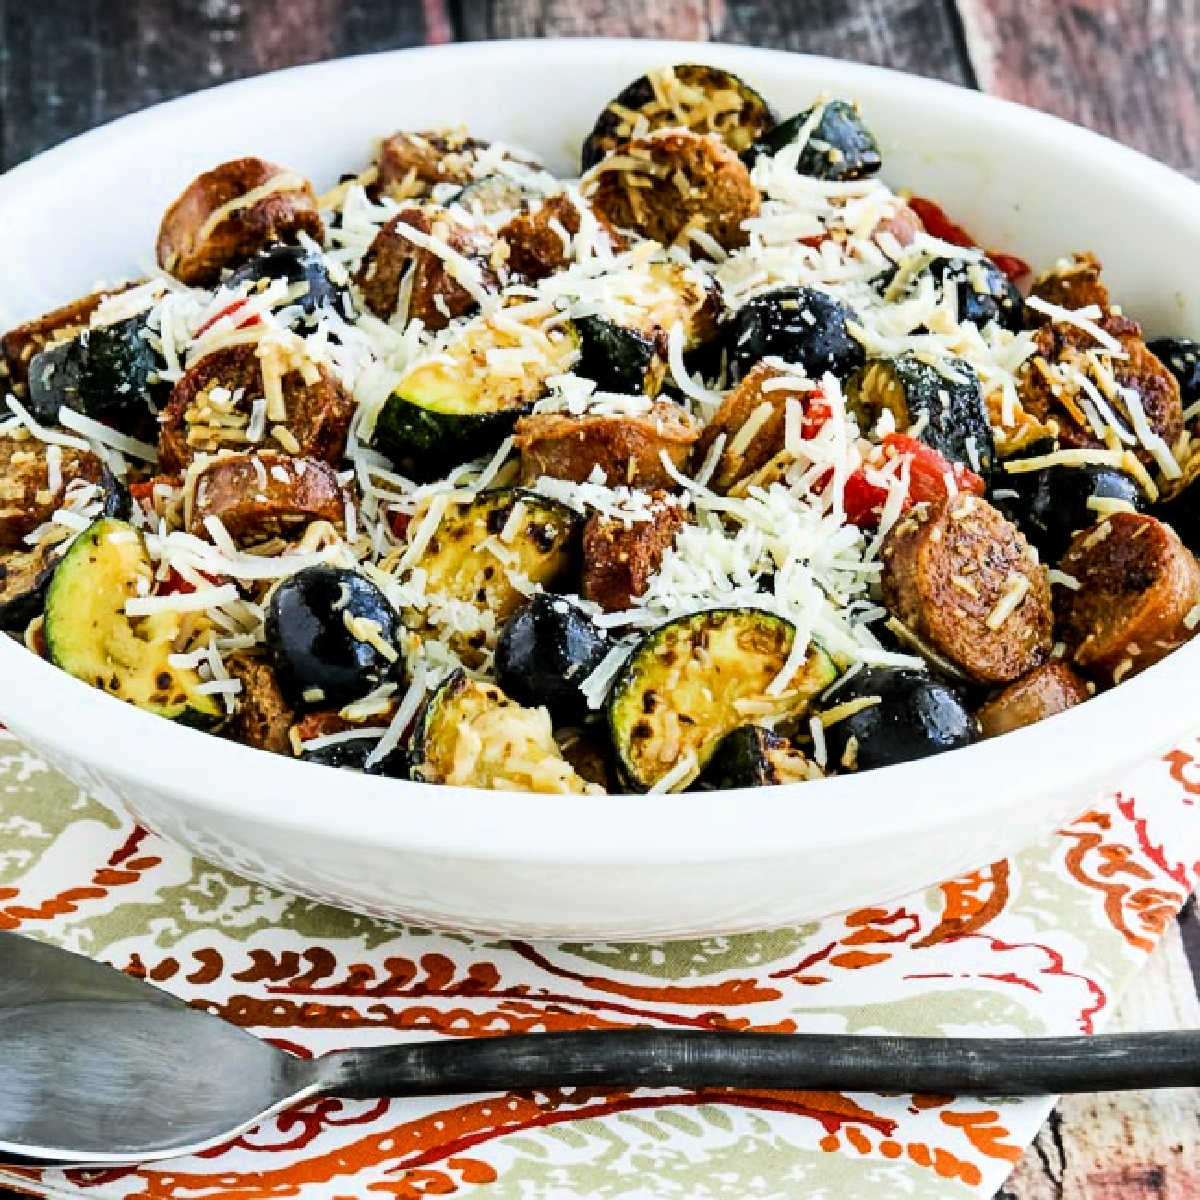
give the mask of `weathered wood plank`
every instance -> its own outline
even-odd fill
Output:
[[[741,42],[851,58],[965,83],[972,81],[950,0],[779,0],[612,0],[462,0],[459,6],[459,36],[472,39],[527,36],[628,35]]]
[[[996,1200],[1194,1200],[1200,1192],[1200,1088],[1065,1097]],[[1179,925],[1171,927],[1158,949],[1122,999],[1110,1027],[1115,1031],[1200,1027],[1200,1010]]]
[[[152,103],[224,81],[285,66],[346,54],[449,39],[451,28],[443,0],[393,4],[370,0],[208,0],[203,5],[184,0],[157,3],[141,0],[0,0],[0,165],[9,166],[73,134]]]
[[[1074,0],[959,0],[966,41],[981,88],[1058,114],[1111,135],[1193,174],[1200,174],[1200,4],[1195,0]]]

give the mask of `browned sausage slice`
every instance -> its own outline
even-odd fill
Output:
[[[1076,310],[1096,304],[1103,314],[1111,309],[1111,297],[1107,286],[1101,278],[1102,264],[1094,254],[1077,252],[1071,259],[1058,262],[1049,270],[1036,278],[1030,288],[1030,294],[1065,309]],[[1050,319],[1032,308],[1027,311],[1027,317],[1033,325],[1042,325]]]
[[[69,447],[50,446],[34,438],[19,439],[10,436],[0,438],[0,547],[11,548],[21,547],[25,536],[48,520],[61,505],[68,486],[77,479],[99,484],[103,474],[103,465],[93,453]],[[55,479],[51,480],[51,457],[58,458],[54,471]]]
[[[666,551],[670,548],[685,520],[682,507],[662,491],[654,494],[651,519],[626,522],[620,518],[594,513],[589,515],[583,530],[583,564],[581,594],[610,612],[630,608],[634,599],[645,591],[650,579],[660,569]]]
[[[1054,590],[1059,630],[1077,667],[1105,682],[1115,683],[1157,661],[1194,635],[1197,615],[1193,610],[1200,601],[1200,566],[1169,526],[1147,514],[1118,512],[1075,535],[1059,567],[1079,584],[1077,590],[1057,583]]]
[[[562,237],[574,238],[583,225],[579,209],[567,195],[559,193],[546,198],[540,203],[516,214],[499,231],[499,236],[509,247],[508,268],[513,278],[528,283],[534,283],[564,269],[571,259],[572,249]],[[610,223],[599,214],[592,212],[613,250],[621,249],[623,241]]]
[[[976,715],[985,737],[992,737],[1028,726],[1086,701],[1090,694],[1084,680],[1067,664],[1057,661],[1044,664],[1009,685],[979,708]]]
[[[676,468],[682,468],[703,426],[682,408],[670,401],[656,401],[645,414],[629,415],[542,413],[528,416],[517,422],[514,441],[521,453],[522,476],[528,483],[544,475],[580,482],[587,481],[597,467],[603,472],[609,486],[629,485],[647,489],[676,487],[676,483],[660,458],[664,451]]]
[[[283,412],[272,412],[269,402],[260,443],[262,448],[335,462],[341,457],[355,406],[352,397],[324,365],[309,364],[309,383],[301,369],[279,364],[268,343],[232,345],[212,352],[190,367],[175,385],[160,419],[159,466],[166,472],[183,471],[197,453],[214,453],[221,449],[246,449],[250,444],[255,400],[266,398],[265,370],[279,373]]]
[[[295,457],[264,451],[220,456],[196,472],[189,529],[202,537],[206,532],[205,519],[210,516],[218,518],[236,542],[255,542],[292,533],[296,527],[320,519],[340,526],[344,523],[346,496],[332,467],[322,460]]]
[[[376,166],[376,178],[368,190],[375,197],[384,196],[400,201],[427,196],[438,183],[468,184],[473,179],[473,168],[480,152],[488,148],[488,143],[469,136],[465,131],[453,129],[416,132],[399,131],[384,139],[380,144]]]
[[[411,270],[411,284],[407,312],[408,319],[420,319],[427,330],[442,330],[453,318],[466,314],[476,307],[476,298],[456,278],[446,258],[408,236],[409,230],[444,243],[479,269],[481,287],[494,293],[500,284],[495,268],[502,265],[496,243],[484,232],[470,229],[436,208],[419,209],[410,206],[391,219],[374,238],[354,276],[368,310],[384,321],[390,319],[398,308],[402,281]]]
[[[987,502],[973,495],[961,494],[935,504],[920,503],[889,532],[883,547],[882,587],[885,606],[911,630],[974,679],[987,683],[1007,683],[1045,661],[1050,649],[1052,620],[1049,583],[1036,555],[1020,531]]]
[[[218,282],[222,269],[235,266],[272,242],[295,242],[300,231],[322,241],[324,230],[313,189],[308,180],[291,170],[252,156],[222,163],[196,177],[164,213],[157,238],[157,263],[185,284],[208,285]]]
[[[236,654],[226,660],[225,665],[231,677],[241,681],[242,689],[237,698],[237,707],[231,720],[223,732],[230,739],[261,749],[282,754],[290,753],[289,730],[295,718],[280,689],[272,667],[264,658],[249,654]]]
[[[596,211],[618,229],[629,230],[668,246],[690,231],[698,229],[727,250],[746,245],[748,236],[741,223],[758,214],[762,200],[738,154],[716,138],[679,130],[670,130],[627,141],[594,168],[583,185]],[[693,245],[693,253],[703,256],[703,246]]]

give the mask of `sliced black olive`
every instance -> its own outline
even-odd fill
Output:
[[[661,389],[666,373],[666,362],[655,339],[636,329],[622,326],[597,315],[589,315],[573,320],[580,339],[580,358],[573,370],[582,377],[594,381],[600,390],[633,395],[641,394],[656,395]]]
[[[1000,512],[1017,525],[1038,551],[1043,562],[1055,564],[1065,551],[1074,533],[1095,523],[1101,515],[1088,501],[1106,499],[1124,501],[1139,509],[1143,507],[1143,495],[1140,487],[1131,476],[1113,467],[1096,465],[1067,466],[1058,465],[1027,472],[997,472],[991,499]]]
[[[843,380],[865,362],[865,350],[849,329],[849,323],[857,321],[857,314],[850,307],[826,293],[806,287],[782,287],[754,296],[737,310],[727,328],[726,342],[731,376],[736,383],[765,357],[774,356],[802,367],[808,376],[819,380],[826,371]]]
[[[302,761],[319,763],[324,765],[394,778],[408,778],[408,758],[404,749],[399,747],[379,761],[367,767],[366,761],[377,744],[372,738],[356,738],[315,749],[305,749],[300,756]]]
[[[510,618],[499,636],[495,654],[495,672],[498,683],[509,696],[525,706],[545,706],[557,724],[569,724],[585,718],[589,709],[580,687],[611,648],[607,638],[584,611],[559,596],[540,592]]]
[[[991,260],[985,256],[979,258],[939,257],[932,260],[924,270],[932,275],[942,289],[955,287],[959,319],[981,328],[993,321],[1009,331],[1019,331],[1024,325],[1024,300],[1016,286]]]
[[[799,173],[827,180],[850,180],[868,177],[879,171],[882,161],[875,137],[863,122],[855,104],[836,98],[824,103],[817,121],[798,159],[796,168]],[[750,153],[774,155],[795,141],[803,128],[812,117],[814,109],[809,108],[774,127],[755,144]]]
[[[770,785],[807,780],[818,777],[820,772],[782,736],[761,726],[751,724],[739,727],[722,738],[707,765],[693,785],[695,790],[717,790]]]
[[[1200,400],[1200,342],[1184,337],[1163,337],[1148,341],[1148,348],[1167,368],[1179,383],[1182,403],[1185,409]]]
[[[321,308],[338,304],[341,292],[331,281],[320,256],[303,247],[278,244],[262,249],[230,275],[225,282],[230,289],[246,282],[257,283],[281,279],[291,285],[306,284],[308,288],[294,301],[310,317]]]
[[[977,723],[954,690],[918,670],[877,667],[860,670],[825,702],[825,711],[837,717],[836,709],[846,708],[846,713],[823,729],[830,769],[861,771],[918,759],[968,745],[979,737]],[[861,705],[850,710],[856,700]]]
[[[351,570],[314,565],[280,582],[272,595],[266,619],[266,639],[282,692],[296,708],[339,707],[359,698],[395,676],[399,668],[398,637],[401,627],[398,615],[376,585]]]
[[[132,436],[153,436],[154,415],[170,389],[159,380],[160,358],[143,335],[146,322],[141,314],[106,326],[83,330],[73,338],[50,347],[33,357],[29,369],[29,408],[37,418],[47,423],[57,422],[59,409],[64,406]]]
[[[586,171],[625,141],[638,134],[642,128],[684,127],[701,134],[715,133],[739,154],[747,149],[775,123],[774,115],[761,96],[732,73],[708,65],[686,63],[652,70],[626,86],[601,113],[582,147],[582,168]]]
[[[953,462],[963,463],[987,478],[993,470],[995,454],[991,425],[977,375],[967,361],[953,358],[945,365],[959,378],[951,379],[938,368],[908,352],[891,360],[871,360],[846,383],[847,404],[858,418],[863,432],[870,432],[885,409],[893,413],[899,432],[920,428],[919,439]]]

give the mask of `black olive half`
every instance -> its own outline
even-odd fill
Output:
[[[300,757],[302,761],[319,763],[328,766],[395,778],[408,778],[408,761],[406,752],[399,747],[379,761],[368,767],[365,762],[376,746],[375,738],[367,737],[343,741],[312,750],[304,750]]]
[[[1179,383],[1182,403],[1185,409],[1200,400],[1200,342],[1184,337],[1163,337],[1148,341],[1148,348],[1166,367]]]
[[[819,290],[802,287],[783,287],[754,296],[737,310],[726,329],[726,342],[731,377],[737,382],[765,357],[774,356],[801,367],[810,378],[818,380],[827,372],[842,380],[865,362],[865,349],[849,330],[849,323],[857,321],[857,314],[848,305]]]
[[[589,709],[580,687],[611,648],[607,638],[586,613],[563,598],[547,593],[539,593],[508,620],[499,637],[495,654],[495,674],[500,687],[513,699],[527,706],[546,706],[556,724],[570,724],[587,716]]]
[[[399,616],[374,584],[351,570],[314,565],[280,582],[272,595],[266,619],[266,640],[283,693],[296,708],[339,707],[367,694],[387,680],[396,678],[399,667],[398,638],[401,627]]]
[[[229,276],[224,283],[226,287],[233,288],[243,283],[281,279],[291,285],[306,284],[308,288],[294,301],[309,317],[323,307],[336,305],[341,294],[331,281],[320,256],[305,248],[287,245],[274,245],[261,250]]]
[[[980,258],[940,257],[933,259],[925,269],[943,289],[955,287],[959,320],[982,327],[993,321],[1009,331],[1019,331],[1024,325],[1024,301],[1019,290],[997,265],[985,256]]]
[[[861,669],[843,686],[836,689],[825,705],[827,712],[856,700],[872,701],[829,725],[823,730],[830,770],[867,770],[914,760],[965,746],[978,739],[978,725],[954,690],[920,671],[887,667]]]
[[[796,169],[802,174],[833,181],[861,179],[879,172],[882,162],[875,137],[863,122],[856,106],[850,102],[835,99],[824,103],[819,118],[798,158]],[[751,154],[775,154],[796,140],[802,129],[812,117],[814,109],[810,108],[778,124],[762,137],[752,149]]]
[[[1028,472],[997,471],[992,500],[1002,514],[1017,525],[1038,551],[1042,561],[1053,565],[1060,559],[1074,533],[1095,523],[1101,515],[1088,501],[1098,499],[1112,499],[1127,502],[1139,509],[1144,505],[1141,489],[1131,476],[1113,467],[1097,465],[1066,466],[1056,465]]]

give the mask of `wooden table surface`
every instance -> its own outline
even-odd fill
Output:
[[[0,168],[10,166],[77,132],[157,101],[245,75],[347,54],[457,39],[600,34],[723,40],[789,48],[877,63],[976,87],[1053,112],[1107,133],[1200,177],[1200,0],[52,0],[0,0]],[[996,1200],[1191,1200],[1200,1195],[1200,1091],[1069,1099],[1062,1103]],[[1193,902],[1123,1004],[1118,1021],[1127,1028],[1200,1026],[1200,922]]]

